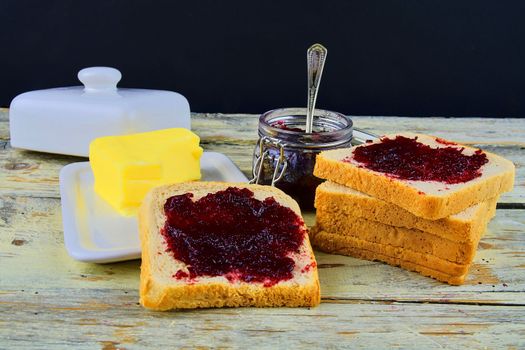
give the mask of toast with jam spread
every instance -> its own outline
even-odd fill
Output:
[[[325,151],[317,156],[314,172],[315,176],[341,184],[403,208],[419,217],[435,220],[461,212],[471,206],[498,196],[502,193],[512,190],[514,181],[515,167],[512,162],[494,154],[431,136],[411,133],[403,133],[394,135],[386,135],[375,141],[350,148]]]
[[[317,305],[320,301],[320,289],[316,261],[311,248],[307,230],[296,202],[280,190],[273,187],[240,183],[190,182],[158,187],[148,193],[139,211],[139,224],[142,252],[142,259],[140,283],[140,303],[147,308],[158,310],[190,308],[253,306],[260,307],[283,306],[296,307]]]

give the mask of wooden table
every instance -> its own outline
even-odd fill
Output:
[[[317,308],[235,309],[219,309],[171,312],[151,312],[138,305],[139,260],[102,265],[78,262],[69,257],[63,244],[58,177],[60,168],[68,163],[85,160],[81,158],[37,153],[12,149],[9,144],[8,111],[3,109],[0,115],[0,348],[33,347],[46,349],[57,348],[177,348],[181,347],[224,348],[343,348],[350,347],[391,348],[525,348],[525,119],[473,119],[354,117],[354,125],[375,133],[410,131],[428,133],[471,144],[511,159],[517,166],[516,190],[503,196],[496,215],[483,239],[466,284],[458,287],[450,286],[408,271],[382,264],[347,257],[317,253],[322,291],[322,304]],[[256,139],[257,115],[193,114],[193,130],[201,136],[203,148],[227,154],[248,175],[250,171],[252,150]]]

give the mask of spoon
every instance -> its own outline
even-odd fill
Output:
[[[307,51],[307,65],[308,87],[307,109],[306,120],[306,133],[312,133],[313,125],[313,119],[318,91],[323,70],[327,54],[327,49],[322,45],[317,43],[311,46]]]

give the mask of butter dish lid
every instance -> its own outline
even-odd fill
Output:
[[[90,67],[78,71],[78,78],[84,86],[56,88],[26,92],[14,98],[10,106],[10,123],[11,145],[16,148],[70,155],[89,156],[89,142],[98,137],[112,135],[119,135],[178,127],[190,129],[190,108],[187,99],[180,94],[172,91],[143,89],[116,88],[123,75],[117,69],[108,67]]]

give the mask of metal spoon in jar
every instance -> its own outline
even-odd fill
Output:
[[[327,49],[322,45],[317,43],[311,46],[307,51],[307,64],[308,86],[307,111],[306,118],[306,133],[312,133],[313,125],[313,120],[317,96],[321,78],[327,54]]]

